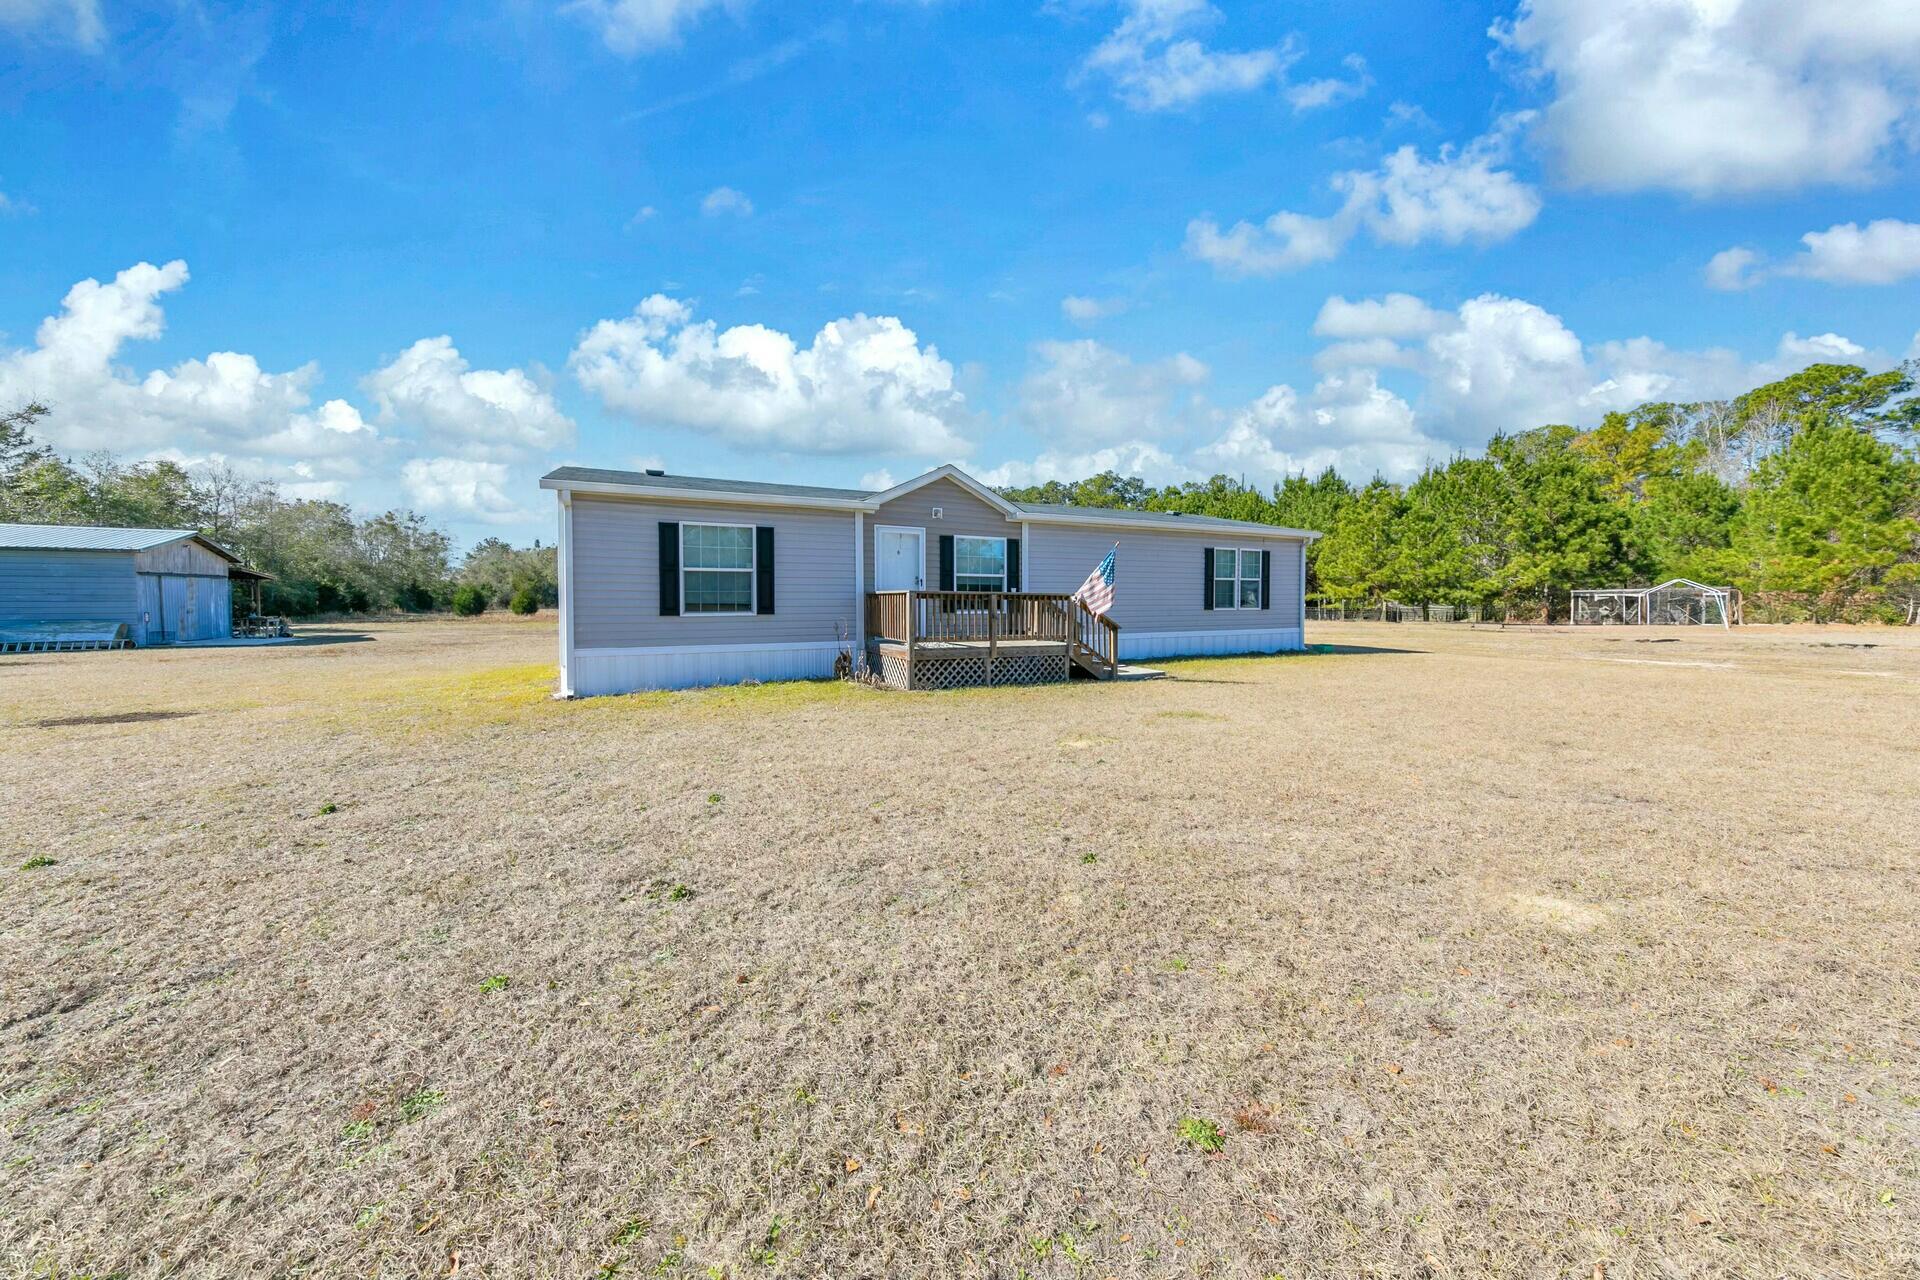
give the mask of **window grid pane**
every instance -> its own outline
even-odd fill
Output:
[[[1004,588],[1005,557],[1005,541],[997,538],[955,537],[955,550],[956,588],[963,590],[1000,590]]]
[[[684,573],[683,613],[738,613],[753,612],[752,590],[753,577],[752,573],[733,571],[689,570]]]
[[[1260,588],[1257,580],[1243,580],[1240,584],[1240,594],[1239,607],[1243,609],[1258,609],[1260,604]]]
[[[1217,579],[1232,580],[1236,575],[1236,554],[1234,550],[1225,548],[1215,550],[1215,561],[1214,572]]]
[[[1230,609],[1235,607],[1235,586],[1234,582],[1217,580],[1214,584],[1214,604],[1217,609]]]
[[[684,564],[688,569],[749,569],[753,568],[754,532],[752,526],[714,526],[690,525],[683,528]]]

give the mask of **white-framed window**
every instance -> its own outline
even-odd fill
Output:
[[[955,536],[954,541],[954,589],[958,591],[984,591],[1001,592],[1006,590],[1007,539],[1003,537]]]
[[[681,610],[683,614],[752,614],[756,612],[756,531],[754,526],[681,523]]]
[[[1261,607],[1262,551],[1258,549],[1236,548],[1215,548],[1213,563],[1213,604],[1216,609],[1257,609]]]

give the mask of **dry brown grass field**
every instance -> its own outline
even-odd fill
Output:
[[[308,628],[296,647],[0,658],[6,786],[0,872],[0,1269],[19,1276],[901,1277],[1910,1276],[1920,1256],[1920,634],[1832,629],[1534,632],[1356,624],[1310,627],[1313,655],[1172,663],[1166,681],[912,695],[822,683],[552,702],[552,622],[484,618]]]

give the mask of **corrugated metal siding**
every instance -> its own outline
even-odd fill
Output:
[[[168,546],[140,552],[135,555],[135,566],[138,571],[204,575],[227,578],[229,571],[229,563],[197,542],[187,541]]]
[[[1148,531],[1111,530],[1034,524],[1028,541],[1026,589],[1038,592],[1073,592],[1118,540],[1119,548],[1113,619],[1124,628],[1144,632],[1177,632],[1299,628],[1301,624],[1300,544],[1297,540]],[[1268,610],[1207,610],[1203,607],[1204,549],[1210,546],[1259,546],[1273,553]]]
[[[887,503],[866,517],[863,554],[865,563],[863,580],[871,590],[874,580],[874,528],[882,524],[926,529],[926,590],[936,590],[939,586],[938,536],[942,535],[1020,537],[1020,523],[1008,520],[1003,513],[950,480],[942,479]],[[943,517],[935,521],[930,512],[935,506],[942,508]]]
[[[41,525],[0,523],[0,549],[137,551],[195,535],[195,530],[183,530],[66,525]]]
[[[853,588],[853,516],[849,513],[598,498],[575,493],[572,519],[574,640],[578,649],[837,640],[839,627],[853,628],[856,604]],[[659,616],[658,522],[665,520],[772,526],[776,531],[776,608],[773,616]]]
[[[0,549],[0,620],[96,620],[134,623],[138,616],[132,553],[48,550]]]

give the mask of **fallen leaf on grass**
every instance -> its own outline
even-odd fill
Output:
[[[1857,1096],[1851,1092],[1847,1092],[1843,1094],[1841,1101],[1845,1104],[1853,1104],[1858,1102]]]
[[[1384,1070],[1390,1074],[1397,1075],[1402,1074],[1404,1069],[1402,1065],[1397,1063],[1389,1063],[1384,1065]]]
[[[866,1207],[870,1212],[874,1207],[882,1189],[877,1184],[870,1189],[866,1202]]]
[[[697,1148],[713,1142],[713,1135],[705,1135],[696,1139],[689,1144],[689,1149]]]
[[[845,1164],[846,1172],[851,1173],[857,1172],[862,1166],[862,1163],[857,1157],[846,1157]]]

